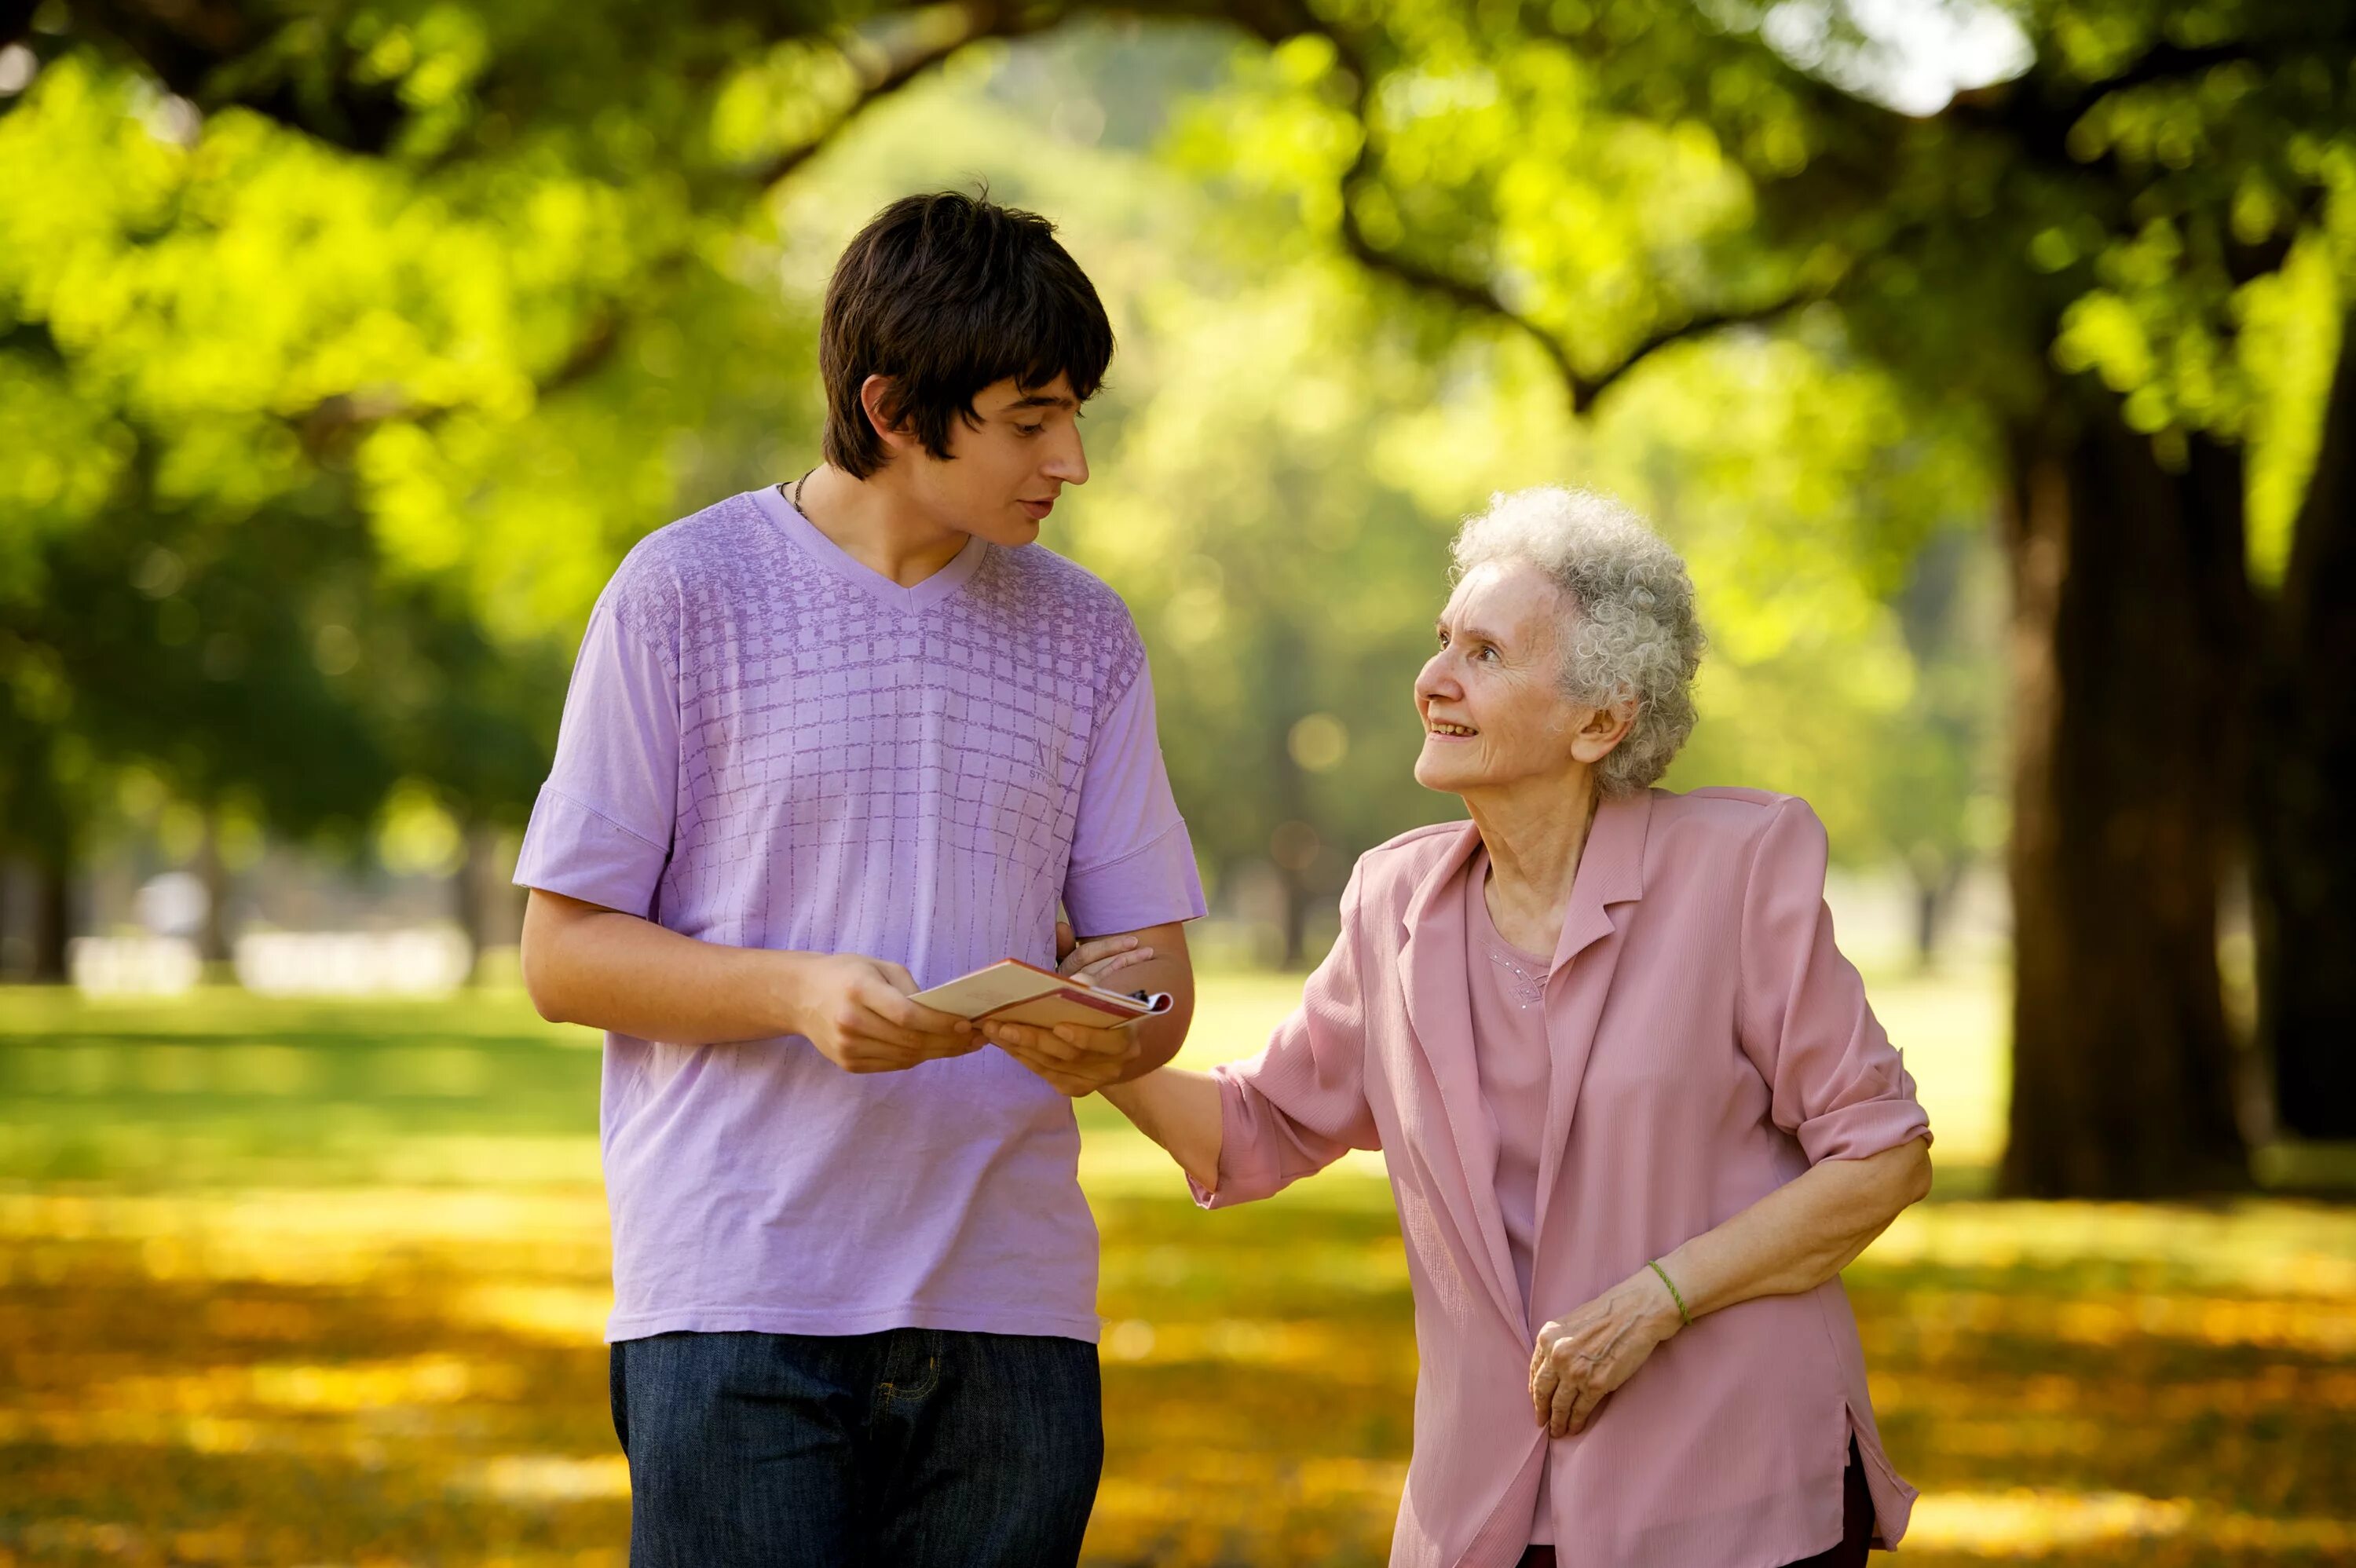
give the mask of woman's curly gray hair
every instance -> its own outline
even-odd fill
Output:
[[[1533,564],[1555,582],[1564,596],[1564,685],[1574,702],[1601,708],[1633,699],[1637,710],[1632,729],[1597,768],[1600,793],[1608,797],[1646,789],[1665,773],[1697,722],[1691,688],[1707,643],[1695,613],[1693,585],[1678,555],[1633,513],[1615,500],[1591,492],[1546,486],[1494,495],[1486,511],[1465,521],[1451,545],[1456,577],[1491,561],[1521,560]]]

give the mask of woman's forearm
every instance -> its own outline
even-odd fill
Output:
[[[1149,1137],[1165,1149],[1196,1184],[1206,1191],[1215,1190],[1223,1136],[1221,1091],[1216,1080],[1208,1074],[1165,1067],[1129,1082],[1108,1085],[1099,1092]]]
[[[1805,1292],[1833,1277],[1865,1249],[1903,1209],[1928,1193],[1931,1164],[1924,1138],[1859,1159],[1826,1159],[1723,1223],[1684,1244],[1660,1260],[1692,1317],[1760,1296]]]

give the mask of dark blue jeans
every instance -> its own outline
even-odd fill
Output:
[[[633,1496],[631,1568],[737,1568],[741,1565],[1023,1567],[1076,1563],[1101,1470],[1100,1379],[1095,1346],[1066,1339],[906,1328],[854,1336],[673,1333],[614,1344],[610,1359],[615,1427],[629,1463]]]

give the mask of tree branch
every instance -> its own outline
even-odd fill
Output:
[[[1023,5],[1018,0],[958,0],[953,4],[885,18],[885,25],[867,32],[851,31],[840,36],[840,50],[861,77],[857,94],[830,124],[809,141],[784,152],[758,167],[751,177],[763,189],[773,187],[829,145],[838,134],[876,101],[892,95],[962,48],[986,37],[1014,37],[1043,30],[1065,20],[1069,12],[1060,4]]]
[[[1320,27],[1355,81],[1351,110],[1362,131],[1357,154],[1340,179],[1340,233],[1345,249],[1358,263],[1473,314],[1483,315],[1526,336],[1544,352],[1562,379],[1573,415],[1586,415],[1601,397],[1637,366],[1662,349],[1733,325],[1769,324],[1823,296],[1823,289],[1804,289],[1760,306],[1704,312],[1658,330],[1632,347],[1610,368],[1595,375],[1581,371],[1565,342],[1532,317],[1514,307],[1490,286],[1453,276],[1419,261],[1376,246],[1365,235],[1351,197],[1371,174],[1375,160],[1374,133],[1366,109],[1374,78],[1362,51],[1333,29]]]

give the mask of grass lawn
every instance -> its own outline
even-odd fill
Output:
[[[622,1563],[628,1500],[605,1408],[605,1229],[594,1142],[598,1052],[584,1032],[545,1025],[511,992],[427,1004],[264,1002],[226,992],[173,1005],[93,1005],[64,994],[0,990],[0,1563]],[[1924,1493],[1903,1560],[1917,1563],[2340,1563],[2356,1561],[2356,1211],[2271,1200],[2210,1208],[1992,1204],[1973,1199],[2001,1135],[2000,1005],[1992,976],[1880,982],[1874,992],[1939,1128],[1943,1187],[1848,1271],[1892,1457]],[[1404,1260],[1376,1160],[1355,1160],[1269,1203],[1215,1217],[1195,1212],[1161,1155],[1089,1102],[1082,1173],[1103,1229],[1108,1468],[1088,1543],[1094,1564],[1379,1563],[1408,1449],[1414,1363]],[[1190,1058],[1249,1052],[1299,990],[1294,979],[1214,976]]]

